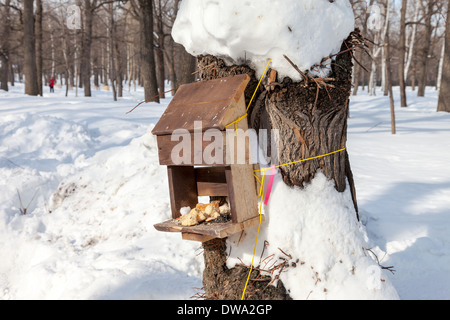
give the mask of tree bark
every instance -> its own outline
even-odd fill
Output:
[[[36,57],[36,61],[37,83],[40,97],[43,96],[43,80],[42,82],[43,74],[43,61],[42,54],[43,28],[42,24],[43,16],[43,11],[42,0],[36,0],[36,13],[35,25]]]
[[[195,72],[196,66],[196,61],[195,57],[188,53],[183,47],[178,45],[180,51],[178,56],[179,64],[177,70],[177,82],[178,86],[185,84],[192,83],[195,79],[195,75],[192,74]]]
[[[110,22],[108,27],[109,39],[108,38],[109,43],[110,53],[109,60],[110,70],[109,75],[111,83],[111,86],[113,94],[113,100],[117,102],[116,80],[115,54],[114,44],[115,32],[115,25],[113,8],[112,3],[111,4],[110,2],[108,12],[109,10],[109,18]]]
[[[141,59],[141,65],[144,81],[145,100],[148,101],[160,102],[158,95],[158,86],[156,72],[156,68],[154,50],[154,35],[153,6],[152,0],[138,0],[140,13],[139,15],[140,29],[140,37]]]
[[[34,4],[34,0],[24,0],[23,3],[24,7],[23,14],[23,18],[24,34],[23,39],[24,61],[25,87],[25,94],[33,96],[37,96],[39,93],[37,78],[36,59],[35,35],[34,28],[34,15],[33,10]]]
[[[157,67],[157,78],[159,91],[161,100],[165,98],[165,72],[164,49],[165,51],[164,44],[164,23],[163,19],[164,19],[162,4],[161,0],[158,0],[158,4],[156,12],[156,22],[157,46],[155,50],[155,54]]]
[[[417,31],[418,20],[419,16],[420,2],[422,0],[416,0],[415,6],[414,21],[413,19],[412,32],[411,39],[409,43],[409,47],[405,66],[405,71],[404,78],[407,79],[412,60],[413,55],[414,51],[415,42]]]
[[[387,38],[387,42],[386,51],[387,57],[386,61],[387,65],[387,83],[389,95],[390,102],[391,118],[391,133],[395,135],[396,133],[396,126],[395,109],[395,105],[393,93],[392,82],[392,81],[391,58],[389,37],[389,33],[388,32]]]
[[[377,77],[377,64],[376,60],[380,53],[382,53],[385,44],[385,40],[388,28],[390,17],[390,6],[391,0],[386,0],[385,7],[385,20],[383,28],[378,32],[376,34],[374,39],[374,43],[379,45],[374,45],[372,56],[373,57],[372,62],[372,66],[369,81],[369,94],[374,96],[376,95]],[[381,71],[382,73],[382,78],[385,73],[384,62],[384,58],[383,56],[382,61],[383,66]],[[382,81],[382,87],[384,91],[384,81]]]
[[[84,32],[82,33],[81,58],[80,70],[81,76],[81,81],[83,85],[84,89],[84,97],[92,97],[90,78],[91,78],[91,56],[92,36],[93,14],[94,8],[96,4],[96,0],[92,2],[89,0],[84,0]]]
[[[0,34],[1,38],[0,43],[0,60],[2,67],[0,71],[0,90],[8,91],[8,78],[10,63],[10,32],[11,28],[10,21],[10,0],[6,0],[5,5],[2,9],[1,15],[3,22],[1,26]]]
[[[399,83],[400,87],[401,107],[407,107],[406,89],[405,76],[405,66],[406,44],[406,18],[407,0],[402,0],[401,16],[400,21],[400,26],[399,49]]]
[[[427,83],[427,75],[428,59],[430,52],[431,45],[432,27],[432,23],[431,25],[432,19],[434,2],[433,0],[429,0],[426,7],[425,18],[425,29],[424,40],[422,44],[422,49],[419,56],[419,65],[418,88],[418,97],[425,97],[425,91]]]
[[[443,69],[441,83],[439,98],[438,107],[438,112],[450,112],[450,0],[448,2],[448,8],[446,25],[445,48],[445,52]]]
[[[330,76],[333,80],[329,82],[327,88],[319,88],[315,81],[297,83],[286,77],[281,84],[277,82],[272,85],[262,86],[256,95],[248,117],[249,127],[257,130],[261,128],[278,129],[280,136],[280,148],[277,154],[279,163],[283,164],[336,151],[345,147],[347,138],[348,105],[352,86],[352,52],[346,49],[351,46],[352,35],[342,46],[342,53],[338,54]],[[215,240],[203,244],[205,261],[205,269],[203,280],[206,299],[240,299],[249,270],[247,267],[239,266],[233,269],[228,269],[225,264],[227,258],[226,251],[226,240]],[[281,173],[286,184],[303,188],[307,183],[311,181],[319,170],[335,183],[336,190],[343,193],[346,189],[346,180],[350,185],[356,210],[357,210],[356,195],[347,152],[342,152],[328,157],[281,168]],[[198,62],[200,80],[208,80],[245,73],[250,76],[251,80],[245,92],[246,103],[248,103],[259,82],[255,75],[255,71],[247,66],[235,66],[227,67],[222,60],[211,56],[199,56]],[[246,299],[291,299],[282,283],[278,281],[277,287],[267,285],[271,279],[262,277],[262,281],[257,281],[247,288]],[[260,277],[259,271],[254,270],[250,278]]]
[[[2,54],[0,52],[0,60],[1,64],[0,75],[0,90],[8,91],[8,74],[9,74],[8,70],[9,66],[9,62],[7,58]]]

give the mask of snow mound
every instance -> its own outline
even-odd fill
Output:
[[[10,114],[2,116],[0,123],[0,181],[5,181],[0,186],[0,193],[3,197],[0,203],[0,221],[7,221],[26,209],[28,214],[38,207],[46,207],[48,199],[52,191],[57,186],[59,177],[71,173],[71,164],[81,155],[92,146],[94,142],[87,129],[82,125],[59,118],[28,113]]]
[[[152,299],[157,300],[186,299],[192,296],[201,285],[202,257],[195,257],[197,243],[183,242],[175,235],[158,233],[152,225],[166,220],[171,216],[166,168],[159,166],[156,141],[149,128],[146,134],[131,141],[129,145],[106,149],[97,153],[91,158],[79,157],[73,165],[76,170],[64,178],[50,198],[48,205],[40,205],[26,216],[15,214],[6,218],[0,209],[0,251],[10,260],[0,265],[0,299]]]
[[[80,154],[80,150],[88,150],[92,145],[92,140],[87,129],[80,124],[66,120],[54,117],[27,113],[23,114],[18,114],[6,115],[0,123],[0,154],[14,162],[16,158],[19,163],[28,163],[32,160],[37,160],[41,161],[50,160],[55,160],[59,162],[73,162],[76,157]]]
[[[282,271],[280,278],[293,299],[299,300],[310,299],[328,299],[332,300],[349,299],[399,299],[396,291],[378,264],[373,260],[368,251],[367,236],[363,227],[357,220],[349,190],[342,194],[336,191],[332,182],[319,172],[314,179],[304,190],[288,187],[279,177],[274,185],[269,203],[265,209],[266,221],[262,226],[257,248],[254,265],[266,270],[287,261],[289,266]],[[232,255],[228,261],[228,268],[242,262],[250,266],[256,234],[256,229],[247,232],[244,240],[239,240],[240,235],[232,237],[228,242]],[[277,271],[272,276],[278,276]]]
[[[280,77],[287,76],[294,80],[299,81],[301,77],[286,60],[283,55],[287,56],[303,71],[309,70],[313,66],[321,63],[322,59],[340,51],[341,44],[354,29],[354,17],[352,8],[348,0],[337,0],[332,3],[327,0],[264,0],[252,1],[230,0],[183,0],[172,31],[173,39],[184,46],[188,52],[195,56],[209,54],[220,57],[231,64],[238,64],[247,63],[256,70],[259,75],[263,73],[268,61],[272,59],[271,67],[279,72]]]

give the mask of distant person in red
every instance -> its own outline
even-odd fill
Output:
[[[49,80],[50,93],[51,92],[55,93],[54,92],[54,89],[55,81],[53,77]]]

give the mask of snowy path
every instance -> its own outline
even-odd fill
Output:
[[[202,260],[198,244],[181,241],[179,236],[156,233],[152,226],[169,215],[165,168],[158,166],[154,139],[148,132],[149,125],[156,122],[170,100],[164,100],[161,105],[147,104],[129,115],[125,115],[142,97],[142,92],[130,94],[115,104],[106,92],[94,92],[94,98],[65,98],[62,92],[40,98],[25,97],[20,83],[10,93],[0,92],[0,299],[187,299],[197,292],[201,284]],[[436,113],[436,92],[430,88],[426,98],[416,98],[413,92],[409,94],[410,107],[406,109],[397,108],[397,136],[391,136],[388,99],[382,96],[370,97],[364,94],[352,98],[348,148],[355,177],[359,204],[375,252],[385,266],[395,266],[395,275],[387,273],[402,299],[450,299],[450,204],[450,115]],[[20,215],[18,192],[25,207],[32,199],[26,216]]]

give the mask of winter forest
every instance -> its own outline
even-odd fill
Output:
[[[0,300],[273,300],[450,300],[450,88],[450,0],[0,0]],[[173,129],[187,129],[189,135],[194,116],[224,131],[253,130],[259,143],[272,137],[271,160],[243,165],[206,166],[204,162],[179,166],[164,158],[165,146],[173,146]],[[192,225],[184,224],[194,214],[196,219]],[[229,226],[218,236],[221,224]]]
[[[80,1],[24,1],[6,0],[1,2],[1,89],[8,92],[8,87],[27,78],[26,95],[42,95],[43,89],[52,77],[56,80],[56,86],[65,88],[66,94],[82,87],[84,96],[90,97],[92,90],[108,90],[115,100],[123,96],[123,90],[136,90],[137,86],[145,88],[146,99],[164,97],[165,87],[164,81],[169,81],[172,89],[195,80],[196,63],[194,57],[187,53],[183,46],[173,41],[171,31],[181,1],[104,1],[98,0]],[[407,106],[404,88],[409,85],[420,96],[424,96],[426,86],[432,86],[439,90],[441,86],[445,52],[445,29],[447,1],[441,0],[426,1],[412,0],[359,1],[350,0],[355,15],[356,25],[368,40],[372,41],[369,55],[358,52],[355,57],[357,61],[354,72],[354,95],[361,89],[375,95],[375,87],[380,85],[387,96],[389,85],[400,86],[403,107]],[[392,76],[388,79],[387,70],[391,70]]]

